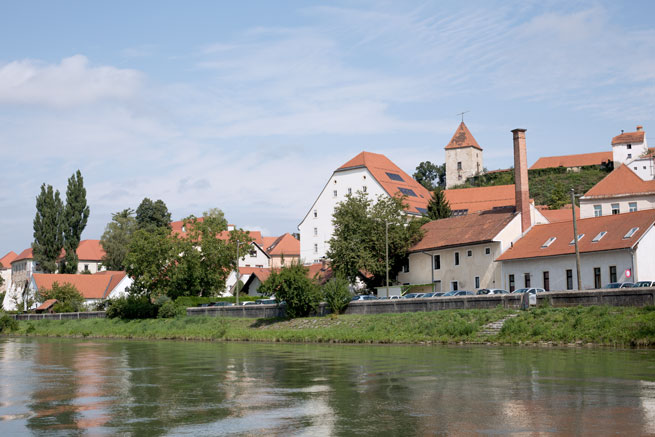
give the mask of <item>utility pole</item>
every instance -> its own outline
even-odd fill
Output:
[[[575,207],[575,196],[573,187],[570,191],[571,195],[572,215],[573,219],[574,241],[576,257],[576,261],[577,281],[578,291],[582,291],[582,286],[580,264],[580,258],[578,242],[578,235],[576,218]]]
[[[386,268],[386,287],[387,297],[389,297],[389,253],[388,232],[389,222],[385,221],[385,246]]]
[[[239,287],[239,281],[240,277],[239,270],[239,246],[241,242],[237,239],[237,246],[236,251],[237,255],[236,260],[236,303],[237,307],[239,304],[239,291],[240,293]]]

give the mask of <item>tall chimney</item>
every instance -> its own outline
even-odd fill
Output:
[[[643,131],[643,127],[642,125],[638,125],[637,127],[636,125],[636,129],[638,132]]]
[[[521,213],[521,225],[522,233],[525,233],[531,226],[528,176],[527,159],[526,142],[525,135],[526,129],[512,129],[513,136],[514,152],[515,199],[516,205],[516,211]]]

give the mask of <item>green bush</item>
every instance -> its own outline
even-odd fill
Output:
[[[318,286],[313,280],[308,277],[308,269],[301,265],[295,263],[278,271],[273,271],[267,280],[263,282],[258,291],[264,295],[269,296],[274,296],[278,302],[286,302],[286,315],[291,318],[308,316],[312,311],[317,309],[320,302],[320,291]]]
[[[51,289],[43,289],[39,290],[38,301],[42,303],[50,299],[56,299],[57,303],[53,307],[53,311],[58,313],[69,312],[75,312],[84,311],[84,298],[74,285],[66,283],[61,284],[60,286],[58,282],[54,282]]]
[[[0,332],[9,332],[17,330],[19,326],[18,321],[6,314],[3,314],[0,318]]]
[[[348,281],[340,277],[335,277],[331,279],[324,285],[322,290],[324,299],[333,314],[340,314],[346,308],[352,297],[352,293],[350,291]]]
[[[128,296],[110,300],[106,315],[109,318],[117,318],[130,320],[135,319],[141,319],[156,318],[159,307],[151,302],[150,299],[144,296],[138,296],[130,295]]]
[[[184,316],[186,315],[186,310],[184,306],[181,306],[174,302],[170,300],[163,303],[159,308],[157,316],[159,318],[172,318]]]

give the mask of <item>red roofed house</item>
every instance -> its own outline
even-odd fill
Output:
[[[380,196],[386,196],[405,195],[407,206],[406,213],[410,215],[419,216],[425,212],[431,193],[402,170],[384,155],[363,151],[334,171],[332,175],[298,227],[300,234],[300,259],[306,264],[311,264],[319,262],[325,257],[329,247],[328,242],[333,235],[332,216],[336,205],[345,200],[346,196],[361,191],[369,194],[372,200]]]
[[[30,292],[36,294],[41,289],[51,289],[55,281],[60,285],[69,284],[73,285],[82,295],[85,299],[85,305],[88,307],[97,302],[105,299],[121,297],[127,294],[126,290],[132,283],[132,279],[127,276],[125,272],[119,271],[104,271],[94,274],[83,275],[79,274],[49,274],[37,273],[33,274],[30,283]]]
[[[468,178],[479,174],[483,171],[482,156],[483,149],[479,145],[463,121],[462,121],[450,141],[445,147],[446,181],[446,189],[464,183]]]
[[[300,241],[288,232],[279,237],[264,237],[265,244],[264,247],[269,256],[271,261],[270,266],[274,268],[279,268],[300,260]]]
[[[11,281],[11,264],[18,255],[15,252],[11,251],[1,258],[0,259],[0,276],[4,282],[0,286],[0,293],[6,292]]]
[[[613,159],[615,167],[617,167],[621,164],[627,164],[643,155],[647,155],[649,151],[645,134],[642,126],[637,126],[635,132],[623,132],[619,135],[614,137],[611,143],[612,147]],[[652,179],[652,172],[649,178]]]
[[[609,282],[635,282],[641,280],[653,280],[655,276],[655,232],[653,228],[655,221],[655,209],[629,213],[588,218],[577,221],[579,252],[580,250],[582,289],[590,289],[601,288]],[[502,264],[503,286],[509,289],[529,287],[539,287],[548,290],[577,290],[576,263],[572,220],[535,226],[496,260]]]
[[[643,180],[626,165],[621,165],[594,186],[580,198],[580,209],[582,218],[619,214],[655,208],[655,180]]]
[[[597,152],[571,155],[544,157],[539,158],[529,169],[532,170],[559,167],[564,167],[573,170],[578,170],[582,167],[595,165],[599,166],[605,163],[613,161],[613,154],[610,150],[605,152]]]

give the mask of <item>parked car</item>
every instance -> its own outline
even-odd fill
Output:
[[[432,292],[430,293],[426,293],[421,297],[426,298],[433,298],[442,296],[445,293],[439,292]]]
[[[635,284],[635,287],[651,287],[655,286],[655,281],[640,281]]]
[[[240,304],[242,305],[253,305],[256,303],[253,301],[245,301]]]
[[[455,293],[454,296],[471,296],[476,294],[472,291],[460,290]]]
[[[388,299],[394,300],[395,299],[400,299],[403,297],[399,295],[391,295],[393,296],[389,296]]]
[[[479,289],[476,294],[479,295],[489,295],[504,294],[508,294],[508,291],[507,291],[503,289]]]
[[[220,302],[213,302],[207,305],[210,306],[234,306],[234,303],[222,301],[218,301]]]
[[[409,294],[405,294],[402,298],[404,299],[419,298],[423,297],[425,293],[407,293]]]
[[[358,295],[352,297],[351,301],[360,301],[373,300],[377,300],[377,297],[372,295]]]
[[[630,288],[635,287],[635,284],[630,282],[613,282],[613,283],[606,284],[604,288],[612,289],[617,288]]]
[[[270,299],[258,299],[254,302],[257,304],[277,304],[277,303],[276,299],[272,299],[268,298]]]
[[[526,293],[533,294],[542,293],[546,292],[546,290],[542,288],[520,288],[522,289],[518,289],[513,292],[515,294],[519,294]]]

